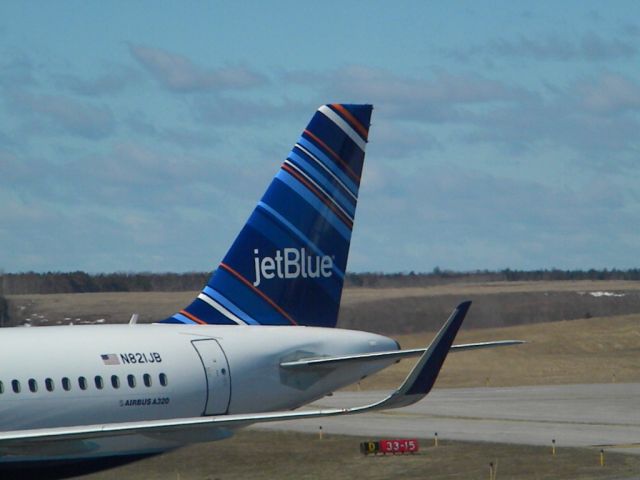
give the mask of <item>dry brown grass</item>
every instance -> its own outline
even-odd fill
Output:
[[[396,288],[351,288],[345,289],[345,294],[343,298],[343,304],[350,305],[377,300],[382,300],[412,297],[423,297],[447,295],[480,295],[510,293],[541,292],[574,292],[597,291],[640,291],[640,282],[628,281],[585,281],[553,281],[461,283],[418,287]]]
[[[623,316],[543,323],[495,329],[467,330],[460,331],[455,343],[469,343],[489,340],[516,339],[526,340],[527,344],[476,351],[466,351],[450,354],[437,381],[437,387],[504,386],[581,383],[640,382],[640,368],[637,363],[640,356],[640,315]],[[413,361],[405,360],[362,382],[361,387],[365,389],[386,389],[398,386],[413,365]],[[422,347],[428,344],[433,334],[404,335],[396,337],[404,348]]]
[[[392,289],[353,289],[345,292],[345,297],[340,313],[340,326],[389,334],[413,333],[436,330],[458,302],[471,299],[474,303],[464,324],[469,328],[489,328],[565,320],[640,313],[640,283],[628,282],[602,282],[583,281],[579,282],[506,282],[447,285],[420,288]]]
[[[127,323],[133,313],[139,313],[139,322],[151,322],[160,320],[171,315],[191,302],[198,293],[192,292],[114,292],[108,293],[49,294],[12,295],[7,296],[12,305],[12,309],[22,318],[33,318],[33,324],[45,325],[68,324],[70,320],[75,323],[86,322],[94,322],[99,319],[104,319],[106,323]],[[41,315],[48,321],[43,322]]]
[[[538,282],[489,282],[401,288],[348,288],[344,291],[339,323],[341,327],[391,334],[409,333],[435,330],[459,300],[472,299],[474,303],[466,323],[467,327],[482,328],[590,317],[640,313],[640,282],[618,281],[542,281]],[[106,323],[126,323],[133,313],[139,313],[141,322],[158,321],[171,315],[191,302],[198,292],[119,292],[112,293],[55,294],[49,295],[8,295],[15,324],[22,324],[27,318],[35,325],[49,325],[74,323],[92,323],[102,318]],[[596,298],[584,293],[597,291],[624,292],[624,297],[606,297]]]
[[[370,439],[330,435],[319,441],[316,435],[249,430],[239,432],[234,438],[220,442],[190,446],[177,451],[105,472],[85,476],[85,480],[104,480],[116,478],[170,480],[302,479],[327,480],[357,479],[378,480],[394,478],[410,479],[486,479],[489,475],[489,462],[498,463],[497,479],[539,480],[548,479],[595,479],[628,478],[640,471],[640,455],[606,454],[606,467],[599,466],[599,450],[583,448],[571,448],[559,449],[555,457],[551,455],[549,448],[485,443],[453,442],[440,442],[440,447],[434,448],[432,440],[421,440],[422,451],[417,455],[365,457],[359,453],[359,442]]]

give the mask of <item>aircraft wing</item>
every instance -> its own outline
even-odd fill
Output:
[[[421,357],[399,388],[383,399],[373,404],[348,408],[340,408],[300,411],[229,415],[134,422],[90,425],[0,432],[0,452],[50,445],[61,442],[68,442],[69,446],[77,444],[79,448],[82,441],[103,437],[112,437],[137,434],[146,435],[169,435],[201,429],[231,429],[256,423],[334,416],[361,413],[373,410],[397,408],[413,404],[429,393],[436,379],[471,303],[467,301],[460,304],[454,311],[428,347],[423,352]]]

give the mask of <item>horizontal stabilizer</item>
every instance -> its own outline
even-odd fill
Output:
[[[400,360],[406,358],[416,357],[425,353],[426,348],[418,348],[414,349],[409,349],[344,356],[328,357],[313,357],[300,359],[293,361],[282,362],[280,366],[284,368],[291,369],[305,367],[337,366],[340,364],[382,360]],[[498,341],[493,341],[463,344],[453,345],[450,350],[452,352],[482,349],[514,345],[526,343],[521,340],[500,340]]]
[[[481,349],[498,347],[516,345],[527,343],[522,340],[500,340],[498,341],[493,341],[463,344],[454,345],[450,348],[452,352],[460,351]]]

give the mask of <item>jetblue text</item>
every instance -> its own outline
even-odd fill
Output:
[[[259,286],[263,279],[267,280],[275,278],[284,279],[308,278],[331,277],[333,272],[333,258],[327,255],[319,256],[310,254],[303,248],[299,249],[293,248],[285,248],[282,250],[276,250],[275,254],[272,258],[268,256],[260,258],[258,249],[254,250],[255,281],[253,283],[254,286]]]

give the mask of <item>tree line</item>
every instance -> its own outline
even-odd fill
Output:
[[[345,277],[345,285],[359,287],[394,287],[425,286],[459,282],[536,281],[604,280],[640,280],[640,268],[624,269],[599,269],[577,270],[547,269],[528,270],[506,269],[492,271],[488,270],[460,271],[444,270],[437,267],[428,273],[405,272],[397,273],[348,273]]]
[[[1,285],[5,295],[14,294],[47,294],[70,293],[155,291],[181,291],[196,290],[206,283],[209,274],[202,272],[176,273],[107,273],[91,274],[81,271],[73,272],[44,272],[6,273],[0,275]]]
[[[9,306],[8,302],[0,292],[0,327],[1,327],[8,323],[9,319]]]
[[[107,273],[91,274],[81,271],[75,272],[50,272],[0,273],[0,321],[7,305],[2,295],[107,292],[164,291],[193,291],[201,289],[209,277],[208,272],[169,273]],[[427,273],[406,272],[394,273],[368,272],[364,273],[348,273],[345,277],[345,287],[392,287],[425,286],[447,283],[478,281],[610,280],[640,280],[640,269],[567,270],[555,269],[523,270],[504,269],[499,271],[481,270],[462,272],[441,269],[437,267],[432,271]]]

